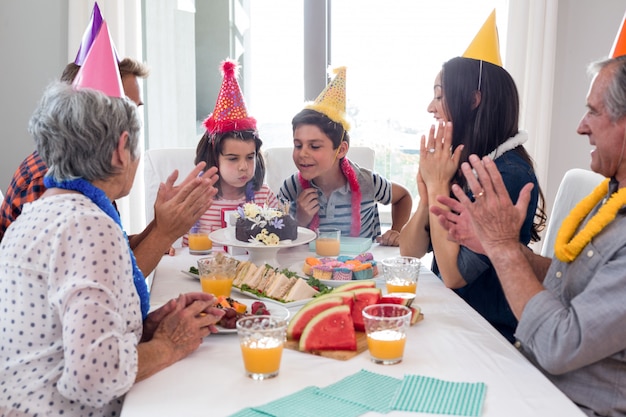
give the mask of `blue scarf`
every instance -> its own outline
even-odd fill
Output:
[[[143,274],[137,265],[135,257],[130,247],[127,236],[122,226],[119,214],[104,192],[87,181],[81,178],[58,182],[47,175],[44,179],[44,185],[48,188],[56,188],[77,191],[87,197],[105,213],[116,222],[122,231],[127,242],[133,270],[133,281],[140,299],[142,318],[145,319],[148,313],[150,307],[149,300],[149,292]]]

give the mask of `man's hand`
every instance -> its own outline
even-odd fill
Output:
[[[463,173],[476,200],[472,202],[458,185],[453,185],[452,190],[459,201],[465,208],[467,214],[471,219],[471,223],[477,238],[482,244],[485,253],[490,256],[501,245],[508,243],[518,245],[520,229],[525,219],[528,205],[531,197],[532,183],[526,184],[522,189],[516,204],[513,204],[496,165],[490,158],[484,157],[481,161],[476,155],[472,155],[468,158],[471,164],[463,163],[461,167]],[[469,229],[461,230],[457,233],[468,233]]]
[[[448,239],[468,248],[476,253],[485,254],[484,249],[473,228],[472,220],[465,207],[458,201],[447,196],[438,196],[437,201],[444,206],[448,208],[448,210],[436,205],[430,206],[430,212],[437,216],[439,223],[444,229],[448,231]]]

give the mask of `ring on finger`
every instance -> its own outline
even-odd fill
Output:
[[[428,152],[432,154],[435,153],[435,148],[432,148],[428,149]]]
[[[482,197],[484,194],[484,190],[482,190],[477,194],[475,195],[475,199]]]

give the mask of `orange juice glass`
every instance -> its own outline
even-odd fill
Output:
[[[381,262],[383,274],[385,278],[387,293],[399,292],[416,293],[421,263],[418,258],[405,256],[399,256],[385,259]]]
[[[287,323],[284,319],[277,317],[260,315],[262,316],[249,316],[238,320],[236,325],[239,338],[245,372],[248,377],[257,380],[262,380],[272,378],[278,375],[279,371],[283,348],[286,338],[286,329]]]
[[[316,255],[326,257],[333,256],[338,256],[340,253],[340,242],[341,230],[334,228],[320,228],[317,233],[317,238],[315,243]]]
[[[401,362],[403,357],[406,341],[406,331],[410,326],[411,310],[405,306],[394,304],[376,304],[365,307],[362,312],[367,338],[368,348],[372,362],[385,365],[394,364]]]
[[[197,261],[199,274],[202,290],[203,292],[210,293],[216,296],[223,296],[230,297],[231,293],[232,285],[236,269],[236,263],[228,260],[224,260],[218,263],[213,255],[208,257],[202,258]]]
[[[189,232],[188,237],[189,253],[193,255],[205,255],[211,252],[212,246],[212,242],[209,237],[207,233],[200,232],[196,231],[197,232]]]

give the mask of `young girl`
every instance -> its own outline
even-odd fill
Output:
[[[218,168],[219,179],[216,185],[218,192],[211,206],[200,218],[196,225],[200,231],[210,232],[222,228],[227,220],[223,218],[225,210],[234,210],[244,202],[253,202],[261,206],[278,207],[278,200],[272,191],[263,182],[265,174],[265,164],[260,150],[262,142],[256,129],[256,120],[248,116],[243,98],[236,79],[235,72],[237,66],[234,61],[226,61],[221,64],[224,78],[214,112],[203,122],[207,130],[197,146],[195,164],[205,160],[208,166],[214,166]],[[183,245],[188,246],[187,235],[183,239]]]
[[[390,181],[376,173],[350,162],[346,157],[349,147],[348,125],[345,119],[345,66],[337,70],[338,74],[314,102],[295,116],[292,121],[294,141],[293,160],[299,171],[284,181],[279,193],[281,198],[292,202],[291,211],[299,225],[315,230],[321,226],[338,227],[344,236],[376,238],[383,245],[399,246],[399,232],[409,217],[412,206],[411,196],[406,188]],[[392,204],[392,228],[381,236],[377,203]]]

